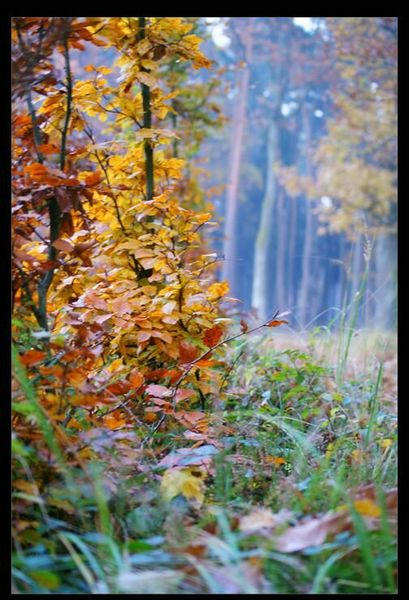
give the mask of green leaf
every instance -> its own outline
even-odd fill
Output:
[[[39,570],[31,573],[31,577],[41,586],[47,589],[52,590],[56,590],[60,585],[60,578],[54,573],[50,571],[46,570]]]

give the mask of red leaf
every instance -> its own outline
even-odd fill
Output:
[[[69,236],[71,236],[74,232],[74,226],[72,218],[71,213],[66,212],[62,214],[62,215],[60,227],[60,234],[65,233]]]
[[[179,354],[181,363],[190,363],[198,357],[199,353],[198,349],[193,345],[183,341],[179,346]]]
[[[248,331],[249,327],[247,323],[242,319],[241,321],[240,319],[240,323],[241,331],[242,333],[246,333]]]
[[[223,332],[222,328],[217,325],[207,330],[206,331],[203,339],[205,344],[209,347],[214,347],[219,341],[223,334]]]
[[[146,374],[146,378],[151,381],[156,381],[162,378],[169,376],[171,383],[175,383],[181,375],[182,371],[177,370],[173,369],[169,370],[163,369],[157,369],[150,372]]]

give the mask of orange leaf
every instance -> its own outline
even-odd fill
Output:
[[[35,363],[39,362],[46,357],[46,353],[42,351],[33,349],[32,350],[28,350],[25,354],[20,357],[21,362],[26,366],[30,366]]]
[[[270,456],[266,456],[266,462],[271,463],[275,466],[277,467],[281,465],[286,463],[286,460],[282,457]]]
[[[132,385],[135,389],[138,389],[142,385],[144,381],[144,377],[139,371],[135,370],[134,370],[130,373],[129,378],[129,380]]]
[[[123,380],[124,381],[119,381],[112,384],[107,387],[108,391],[116,395],[119,395],[127,393],[130,389],[131,385],[129,381]]]
[[[110,429],[115,429],[124,426],[126,423],[126,419],[123,418],[120,413],[112,412],[114,413],[109,414],[104,417],[104,422],[106,427]]]
[[[187,363],[191,362],[197,358],[199,353],[198,349],[193,345],[183,341],[179,346],[179,354],[181,363]]]
[[[87,186],[92,186],[97,184],[101,181],[102,177],[101,173],[100,173],[97,171],[87,176],[86,175],[85,182]]]
[[[58,185],[69,186],[79,186],[80,184],[79,180],[74,178],[68,178],[66,179],[60,179],[58,183]],[[55,183],[53,184],[57,185],[57,183]]]
[[[64,371],[61,365],[53,365],[49,366],[42,366],[38,367],[39,372],[43,375],[45,376],[52,375],[56,377],[60,377],[62,376]]]
[[[209,347],[211,347],[216,346],[223,334],[223,332],[222,328],[217,325],[207,330],[206,331],[203,339],[205,344]]]
[[[222,364],[221,361],[211,360],[203,359],[194,364],[198,367],[210,367],[216,365]]]
[[[73,370],[67,374],[67,378],[68,382],[72,385],[77,386],[83,383],[86,379],[86,374],[78,370]]]
[[[42,144],[37,147],[39,151],[43,154],[55,154],[60,152],[59,148],[53,144]]]
[[[288,321],[286,320],[279,320],[273,319],[273,320],[267,323],[266,324],[267,327],[277,327],[288,323]]]
[[[34,162],[24,168],[24,171],[29,174],[32,179],[35,180],[40,180],[47,176],[48,174],[48,170],[44,165],[40,163]]]
[[[158,415],[154,412],[146,412],[144,417],[146,422],[151,423],[157,421],[158,417]]]
[[[99,397],[95,394],[84,394],[82,395],[74,396],[74,397],[70,399],[70,403],[76,406],[89,407],[93,407],[100,401]]]
[[[169,376],[171,383],[175,383],[181,375],[182,371],[177,370],[173,369],[169,370],[163,369],[158,369],[149,372],[146,376],[150,381],[156,381],[164,377]]]
[[[176,420],[185,426],[190,428],[191,427],[197,428],[199,425],[203,427],[207,427],[208,423],[205,413],[197,411],[178,411],[173,415]]]

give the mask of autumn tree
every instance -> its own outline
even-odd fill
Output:
[[[184,376],[185,367],[220,339],[225,323],[217,306],[229,286],[213,281],[211,271],[214,261],[198,253],[193,258],[191,250],[202,245],[201,233],[212,213],[194,210],[180,186],[186,164],[173,145],[179,133],[162,125],[168,117],[183,112],[183,103],[175,107],[178,90],[172,88],[171,64],[177,59],[198,69],[211,65],[199,49],[201,38],[191,33],[193,24],[179,18],[16,18],[14,24],[15,55],[14,168],[14,310],[19,323],[14,334],[25,364],[41,379],[37,389],[45,409],[58,420],[77,427],[75,415],[85,416],[90,427],[101,423],[112,429],[139,418],[148,424],[176,408],[176,400],[191,398],[191,403],[203,405],[203,397],[217,390],[218,373],[210,377],[211,364],[189,370]],[[70,63],[72,51],[83,51],[89,42],[115,51],[117,58],[115,67],[87,65],[87,79],[74,80]],[[183,374],[184,384],[192,383],[197,391],[182,392],[169,404],[157,389],[145,388],[149,381],[176,382]],[[35,330],[34,318],[37,322],[36,347],[25,356],[19,329]],[[64,58],[64,79],[61,75],[52,55],[56,48]],[[103,142],[96,137],[93,125],[97,119],[106,125]],[[174,420],[183,420],[184,409]]]
[[[343,19],[328,18],[327,25],[333,42],[338,81],[332,96],[334,107],[333,117],[329,120],[327,134],[320,142],[315,154],[316,174],[315,194],[330,198],[330,203],[320,209],[320,218],[332,232],[346,232],[354,244],[352,272],[352,284],[353,296],[357,291],[364,264],[364,238],[375,239],[373,256],[374,266],[369,284],[373,293],[381,295],[373,307],[373,318],[376,323],[392,324],[394,319],[395,278],[390,268],[396,261],[396,139],[396,19],[385,17],[352,17]],[[383,316],[386,312],[389,316],[386,322]]]

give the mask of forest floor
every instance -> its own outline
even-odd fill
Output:
[[[31,508],[16,525],[16,550],[14,558],[14,591],[25,593],[208,593],[396,593],[397,568],[396,555],[396,340],[392,334],[369,332],[353,336],[282,334],[268,333],[242,337],[228,347],[226,362],[232,366],[223,383],[223,401],[206,407],[210,418],[205,426],[184,433],[173,429],[156,431],[142,446],[134,428],[84,434],[84,448],[93,452],[86,468],[61,466],[61,479],[51,481],[40,497],[26,487],[20,494],[33,497]],[[22,461],[28,463],[27,448],[16,447]]]

